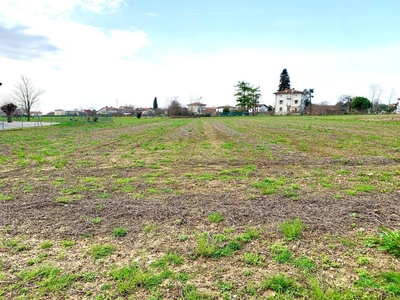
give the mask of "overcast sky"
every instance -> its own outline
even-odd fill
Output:
[[[128,105],[151,107],[155,96],[160,106],[165,106],[171,97],[177,96],[183,105],[202,95],[202,102],[210,106],[235,105],[234,86],[238,81],[243,80],[260,87],[262,95],[261,103],[273,104],[273,93],[278,89],[280,71],[287,67],[293,87],[299,90],[315,88],[315,103],[325,101],[334,104],[342,93],[369,97],[369,85],[373,83],[381,84],[385,90],[380,99],[387,104],[392,87],[397,91],[396,98],[400,97],[400,0],[394,0],[218,0],[13,0],[0,0],[0,83],[0,100],[10,94],[22,74],[30,78],[36,86],[45,90],[39,109],[45,113],[55,109],[101,108],[105,106]]]

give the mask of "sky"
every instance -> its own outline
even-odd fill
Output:
[[[280,74],[285,67],[290,75],[292,88],[299,90],[314,88],[314,103],[336,103],[342,94],[370,97],[370,84],[380,84],[384,90],[380,100],[387,104],[394,93],[391,103],[400,96],[400,0],[394,0],[203,0],[0,0],[0,83],[0,102],[9,98],[21,76],[27,76],[37,88],[45,90],[38,107],[43,113],[59,109],[100,109],[105,106],[132,105],[136,107],[152,107],[154,97],[157,97],[159,107],[166,107],[172,98],[176,96],[183,105],[199,100],[209,106],[235,105],[235,84],[243,80],[260,88],[262,96],[259,102],[274,106],[274,93],[278,88]]]

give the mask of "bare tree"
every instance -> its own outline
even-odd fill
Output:
[[[339,98],[339,100],[341,104],[341,106],[346,108],[346,112],[348,110],[349,114],[351,111],[351,103],[353,99],[354,98],[350,95],[341,95]]]
[[[370,92],[370,97],[373,107],[374,110],[376,110],[379,104],[381,95],[384,91],[384,90],[380,84],[370,84],[369,88]]]
[[[16,101],[21,105],[23,110],[27,115],[28,121],[30,120],[32,108],[36,106],[40,101],[40,97],[44,94],[44,90],[35,87],[31,80],[27,77],[25,75],[21,75],[20,79],[17,83],[13,92],[13,95]]]
[[[393,99],[396,99],[396,90],[395,92],[394,88],[392,88],[389,95],[388,100],[388,104],[390,105]]]
[[[16,109],[17,107],[16,105],[12,103],[7,103],[9,104],[5,104],[2,106],[0,108],[7,116],[7,121],[8,123],[12,123],[12,115]]]

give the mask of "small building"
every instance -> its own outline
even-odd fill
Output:
[[[301,114],[302,105],[302,101],[304,101],[305,97],[302,91],[297,90],[293,89],[287,89],[273,93],[275,96],[275,115],[299,114]]]
[[[55,109],[54,111],[54,115],[59,116],[65,115],[65,111],[62,109]]]
[[[196,115],[199,114],[204,114],[206,110],[206,104],[204,104],[199,102],[195,102],[187,105],[189,111]]]
[[[42,116],[42,112],[40,111],[30,111],[30,115],[33,116]]]
[[[106,106],[97,111],[97,114],[100,115],[106,115],[110,116],[121,115],[123,114],[123,110],[121,109],[110,106]]]
[[[216,113],[221,113],[225,110],[223,109],[229,109],[230,112],[237,109],[236,108],[235,106],[218,106],[216,109]]]

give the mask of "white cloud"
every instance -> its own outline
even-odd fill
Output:
[[[2,15],[8,16],[8,19],[21,20],[34,16],[61,17],[67,17],[71,12],[77,8],[80,8],[97,13],[109,12],[118,10],[121,5],[125,4],[124,0],[64,0],[60,1],[42,0],[2,0],[0,4],[0,10]]]
[[[157,46],[157,40],[150,39],[145,32],[134,29],[104,31],[100,28],[77,23],[68,19],[68,14],[78,7],[98,12],[119,7],[124,1],[93,1],[75,0],[63,1],[59,6],[49,1],[38,1],[6,0],[0,4],[0,22],[7,22],[8,27],[19,23],[28,26],[27,34],[34,34],[47,37],[49,42],[59,50],[45,53],[30,61],[20,61],[0,57],[0,81],[4,83],[0,90],[3,95],[11,92],[20,75],[24,74],[31,78],[35,85],[46,90],[41,107],[44,112],[59,108],[71,109],[76,108],[100,108],[106,105],[117,105],[132,104],[139,106],[151,106],[155,95],[159,100],[159,105],[164,104],[166,98],[177,95],[183,104],[189,103],[191,97],[203,96],[202,102],[211,105],[235,104],[234,93],[234,86],[240,79],[261,87],[263,103],[273,104],[273,94],[279,85],[279,75],[283,68],[288,69],[292,84],[296,89],[315,88],[315,102],[328,101],[333,104],[341,94],[368,96],[368,86],[372,83],[380,83],[388,92],[392,87],[398,90],[400,62],[397,58],[400,49],[400,45],[387,46],[371,50],[352,52],[303,52],[299,49],[294,49],[290,52],[278,51],[271,48],[258,49],[238,48],[219,53],[195,53],[179,45],[174,48],[162,49],[147,60],[138,60],[137,54],[153,43]],[[31,7],[35,13],[30,14],[26,13]],[[26,4],[26,8],[21,8],[21,4]],[[64,16],[56,19],[57,14]]]

